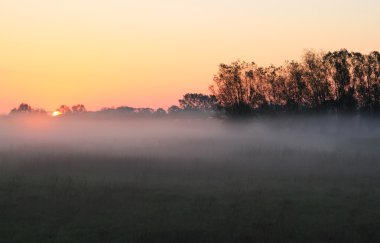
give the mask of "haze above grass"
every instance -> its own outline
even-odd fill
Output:
[[[380,194],[380,156],[378,149],[380,142],[380,132],[377,119],[328,117],[298,117],[275,119],[257,119],[250,121],[234,123],[218,120],[190,119],[123,119],[95,121],[83,119],[48,119],[38,120],[3,119],[0,123],[1,138],[0,144],[0,238],[5,242],[231,242],[379,242]]]

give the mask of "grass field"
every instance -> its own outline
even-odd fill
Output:
[[[380,155],[378,151],[380,139],[377,121],[342,122],[321,120],[288,121],[263,121],[246,124],[226,125],[211,121],[206,122],[192,121],[185,124],[166,120],[162,124],[142,123],[112,124],[89,124],[64,122],[53,125],[41,135],[41,130],[26,131],[31,127],[25,128],[4,121],[1,125],[5,140],[0,141],[0,242],[350,242],[380,242]]]

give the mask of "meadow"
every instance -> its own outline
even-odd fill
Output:
[[[99,121],[84,119],[41,119],[1,118],[0,126],[0,242],[227,242],[380,242],[380,127],[378,118],[347,117],[316,117],[258,118],[251,121],[228,122],[212,119],[106,119]]]

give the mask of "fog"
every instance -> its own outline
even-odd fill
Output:
[[[378,242],[380,238],[378,229],[380,214],[378,207],[380,203],[380,154],[378,150],[380,143],[379,121],[373,118],[324,116],[318,117],[306,117],[258,118],[242,121],[231,121],[215,119],[177,118],[123,118],[70,116],[66,117],[11,117],[0,118],[0,224],[2,231],[0,237],[7,242],[26,242],[32,239],[38,242]]]
[[[104,155],[118,157],[141,157],[163,159],[178,159],[179,164],[181,160],[202,159],[211,159],[216,163],[219,159],[234,161],[242,160],[255,162],[255,152],[266,153],[286,151],[322,153],[337,153],[345,155],[358,154],[376,156],[380,153],[376,150],[380,144],[380,128],[378,120],[358,117],[343,118],[325,116],[325,117],[259,118],[248,121],[233,122],[215,119],[148,119],[144,118],[86,119],[79,117],[62,117],[56,118],[26,117],[4,118],[0,120],[0,150],[14,153],[49,154],[81,153],[91,155]]]

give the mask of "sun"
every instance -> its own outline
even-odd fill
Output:
[[[52,114],[53,117],[56,117],[62,115],[62,112],[58,111],[54,111]]]

